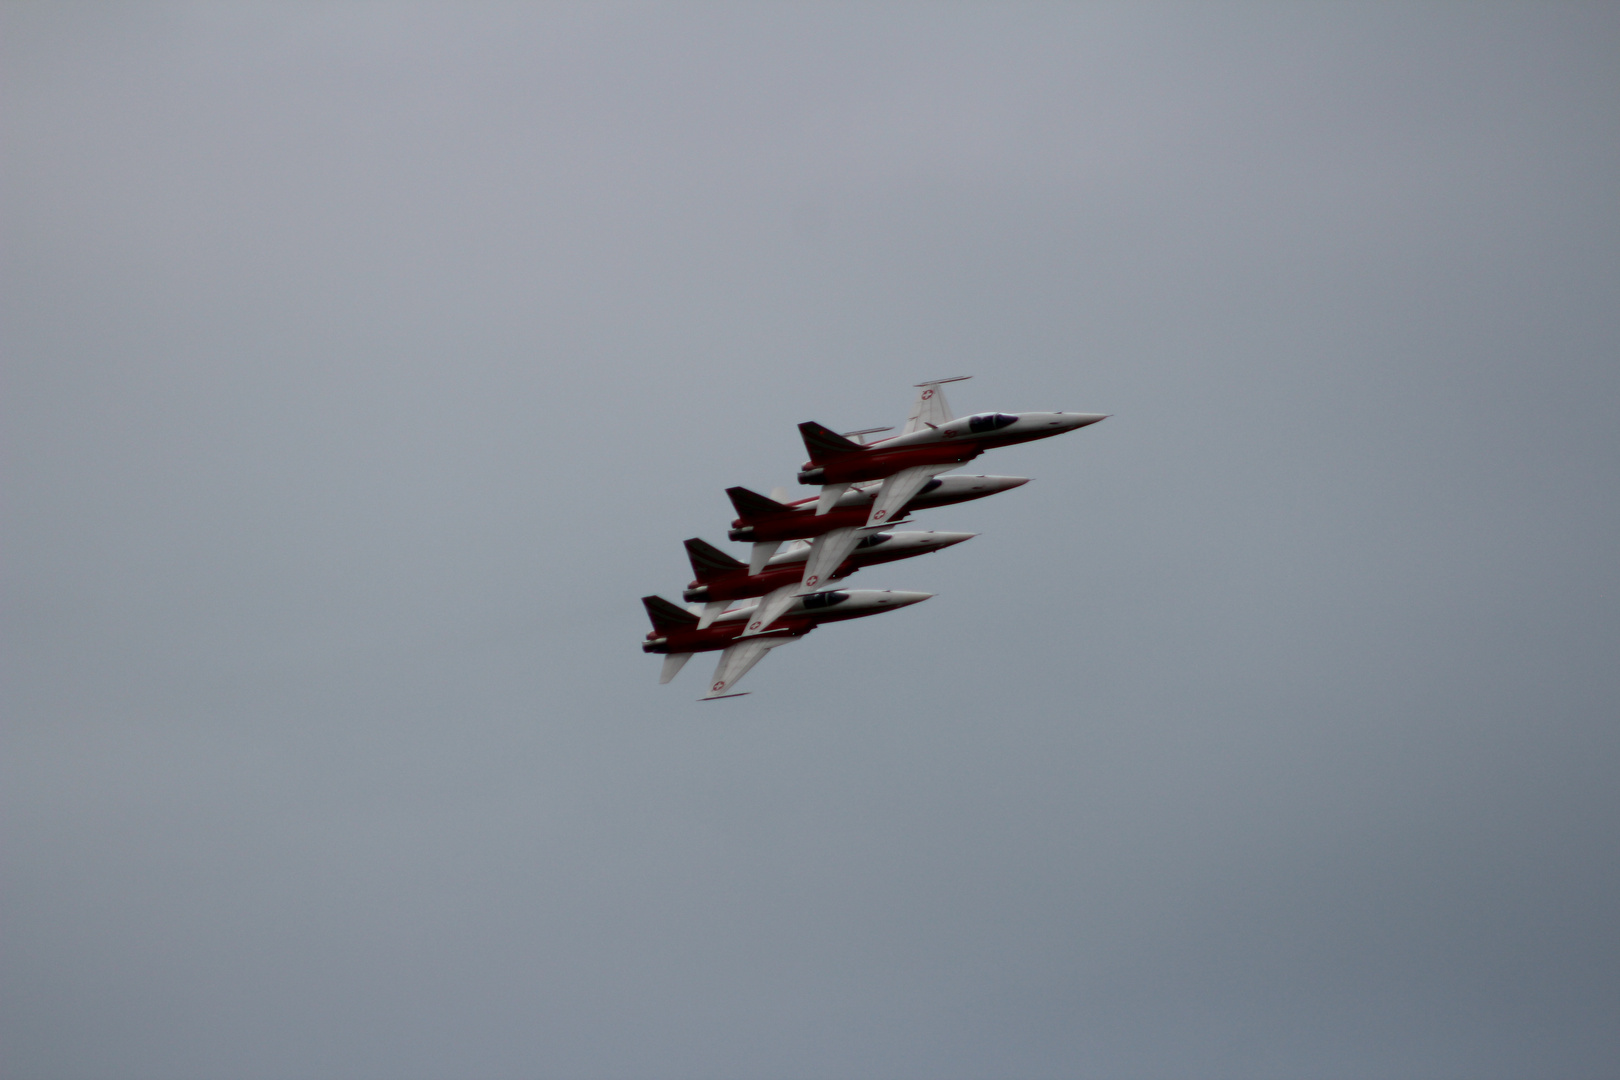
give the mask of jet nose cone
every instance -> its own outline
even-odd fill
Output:
[[[935,532],[930,534],[936,547],[942,548],[958,544],[974,537],[979,534],[968,532]]]
[[[889,591],[886,595],[886,601],[889,607],[906,606],[921,602],[932,597],[934,594],[926,592],[906,591]]]
[[[1074,413],[1064,413],[1063,415],[1069,422],[1069,429],[1075,429],[1093,424],[1108,418],[1108,414]]]

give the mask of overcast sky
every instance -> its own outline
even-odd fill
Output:
[[[84,4],[6,3],[3,18],[3,767],[0,1063],[8,1080],[957,1080],[1612,1078],[1620,1049],[1620,17],[1613,4],[950,5]],[[901,423],[919,380],[957,375],[955,409],[1110,412],[1082,432],[985,455],[969,471],[1033,476],[1017,491],[918,517],[921,527],[982,534],[944,553],[863,572],[851,585],[936,592],[922,606],[820,631],[756,667],[736,700],[698,704],[712,656],[661,688],[638,596],[680,597],[688,535],[728,547],[726,485],[793,486],[803,419],[843,430]]]

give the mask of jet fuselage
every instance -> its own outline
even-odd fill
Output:
[[[883,479],[912,466],[943,465],[969,461],[988,449],[1055,436],[1106,418],[1101,414],[1055,412],[1010,414],[988,413],[964,417],[907,434],[877,441],[844,453],[818,455],[804,464],[797,478],[803,484],[831,484]]]
[[[720,600],[737,600],[762,596],[782,586],[799,581],[804,572],[808,549],[801,549],[774,556],[760,574],[750,576],[746,565],[707,574],[692,581],[682,595],[687,602],[710,602]],[[846,578],[863,567],[896,561],[934,552],[972,538],[976,534],[960,532],[881,532],[867,535],[828,580]]]
[[[812,497],[785,504],[783,512],[736,517],[727,536],[734,541],[781,541],[814,537],[838,528],[864,526],[879,486],[873,485],[847,492],[827,514],[815,515],[816,498]],[[944,476],[936,478],[906,505],[902,513],[978,499],[1025,484],[1029,478],[1004,476]]]
[[[861,618],[908,606],[930,598],[934,594],[915,591],[833,590],[800,597],[791,608],[774,622],[770,634],[788,637],[802,636],[824,623]],[[662,623],[648,633],[642,644],[643,651],[649,653],[688,653],[721,650],[732,644],[741,635],[757,605],[750,605],[725,613],[704,629],[698,629],[695,615],[690,623]]]

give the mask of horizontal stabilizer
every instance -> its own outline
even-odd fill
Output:
[[[824,515],[834,508],[851,487],[849,483],[824,484],[819,495],[815,511],[817,516]]]
[[[739,516],[745,518],[788,512],[789,508],[784,504],[746,488],[738,486],[725,489]]]
[[[757,541],[751,547],[751,554],[748,568],[750,576],[755,576],[762,572],[769,561],[775,554],[780,545],[780,541]]]
[[[642,597],[645,609],[655,629],[673,626],[685,626],[698,622],[698,616],[657,595]]]
[[[669,683],[691,658],[694,653],[671,653],[666,655],[662,667],[659,681],[661,685]]]
[[[727,572],[743,569],[745,564],[699,538],[690,538],[684,542],[695,577],[700,583]]]
[[[849,453],[862,451],[864,447],[811,420],[798,425],[811,461],[815,462]]]
[[[724,600],[714,600],[705,604],[697,625],[697,629],[702,630],[711,625],[726,608],[728,601]]]

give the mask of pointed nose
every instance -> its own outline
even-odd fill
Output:
[[[886,590],[883,596],[879,599],[879,603],[892,607],[908,606],[931,598],[934,594],[926,592],[906,591],[890,591]]]
[[[1061,413],[1069,422],[1069,430],[1075,429],[1093,424],[1108,418],[1108,414],[1072,413]]]
[[[932,532],[928,534],[931,539],[931,546],[935,548],[942,548],[958,544],[974,537],[979,534],[968,532]]]
[[[1029,482],[1030,478],[1024,477],[1002,476],[981,476],[972,478],[976,481],[972,490],[988,490],[994,492],[1000,492],[1021,486]]]

